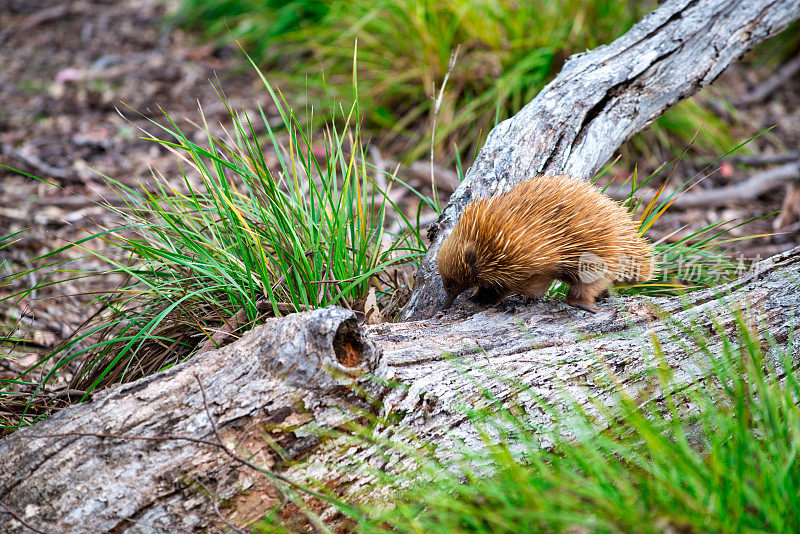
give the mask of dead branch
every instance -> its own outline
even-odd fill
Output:
[[[785,84],[800,72],[800,56],[797,56],[780,67],[775,74],[740,98],[731,100],[731,104],[736,107],[749,106],[760,103],[766,100],[772,93]]]
[[[777,188],[788,182],[795,180],[800,180],[800,162],[794,162],[758,173],[739,183],[730,186],[714,189],[686,192],[676,198],[673,206],[678,208],[715,207],[752,201],[760,196]],[[630,190],[613,189],[607,192],[614,198],[620,200],[628,198]],[[647,203],[655,196],[655,191],[648,191],[637,196]]]

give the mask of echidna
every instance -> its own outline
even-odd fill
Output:
[[[572,285],[567,297],[569,304],[593,313],[596,297],[614,282],[639,282],[649,280],[654,272],[652,247],[637,234],[637,226],[624,208],[586,181],[564,175],[552,177],[537,176],[516,186],[508,192],[472,202],[464,211],[454,229],[441,246],[438,256],[438,266],[447,295],[443,308],[448,308],[459,294],[470,288],[477,288],[472,299],[478,303],[491,304],[513,294],[540,298],[554,278]]]

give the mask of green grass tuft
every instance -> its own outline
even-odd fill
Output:
[[[268,119],[265,109],[235,112],[220,92],[233,126],[224,139],[217,139],[203,119],[202,128],[208,141],[199,145],[165,113],[163,125],[153,121],[161,136],[146,136],[175,153],[182,165],[182,183],[170,183],[154,171],[151,182],[134,189],[105,177],[126,202],[122,209],[107,205],[125,222],[119,227],[100,232],[38,258],[38,269],[55,270],[75,281],[90,276],[125,277],[118,290],[93,295],[102,309],[58,349],[13,380],[0,380],[0,408],[7,428],[29,423],[50,410],[42,399],[67,387],[84,400],[97,388],[151,374],[187,358],[201,346],[211,347],[234,338],[269,316],[333,305],[364,309],[363,300],[372,289],[385,308],[395,289],[391,271],[417,262],[426,249],[418,228],[388,197],[392,187],[407,187],[390,175],[380,174],[366,163],[357,103],[348,109],[330,104],[329,113],[340,113],[320,134],[312,131],[313,117],[299,117],[262,76],[271,100],[270,114],[280,114],[279,131]],[[109,266],[101,273],[74,270],[56,257],[67,249],[82,250]],[[37,286],[2,299],[14,305],[35,289],[56,283],[48,273]],[[386,226],[388,211],[397,230],[390,232]],[[98,251],[96,244],[104,242],[108,247]]]

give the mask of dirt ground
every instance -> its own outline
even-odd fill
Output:
[[[0,162],[52,181],[52,185],[0,168],[0,237],[27,228],[13,245],[0,249],[0,279],[23,269],[27,261],[96,230],[96,225],[113,226],[116,218],[93,201],[113,197],[100,173],[131,186],[148,179],[151,166],[168,176],[177,176],[175,157],[153,142],[140,139],[137,128],[148,128],[147,119],[160,120],[162,107],[172,118],[198,119],[198,101],[211,125],[224,120],[227,113],[209,83],[218,79],[231,101],[251,107],[256,99],[267,100],[263,88],[235,49],[203,44],[197,37],[163,22],[170,4],[154,0],[0,0]],[[775,73],[767,67],[735,66],[700,97],[728,117],[737,138],[744,139],[772,125],[776,128],[750,145],[750,160],[732,160],[711,166],[712,175],[697,188],[705,191],[742,182],[783,162],[800,164],[800,73],[787,78],[762,100],[749,105],[725,105],[747,96]],[[760,196],[721,205],[671,210],[651,232],[653,238],[677,231],[679,235],[706,224],[763,215],[785,209],[785,215],[771,217],[736,231],[735,235],[776,233],[737,245],[733,251],[749,258],[768,256],[798,245],[800,190],[797,178],[784,182]],[[12,307],[9,299],[0,303],[0,325],[20,324],[18,335],[30,337],[41,348],[49,347],[68,334],[88,316],[93,305],[86,292],[99,289],[95,280],[43,289]],[[681,181],[712,161],[691,151],[676,172],[675,182]],[[0,287],[0,297],[42,282],[42,274],[31,274]],[[72,268],[88,268],[94,264],[92,258],[78,258]],[[140,111],[140,117],[124,106]]]
[[[210,84],[220,82],[232,102],[251,107],[257,98],[264,100],[262,86],[232,50],[200,45],[197,40],[164,22],[169,5],[155,0],[137,1],[12,0],[0,2],[0,151],[0,162],[50,181],[52,185],[0,168],[0,236],[26,229],[13,245],[0,251],[0,277],[20,271],[30,259],[97,231],[98,225],[109,227],[118,222],[114,214],[94,203],[101,199],[116,199],[101,174],[128,185],[148,182],[152,168],[173,179],[180,176],[175,156],[152,141],[140,139],[142,127],[153,133],[157,131],[147,120],[163,120],[161,108],[182,126],[194,131],[187,121],[199,120],[198,103],[212,126],[228,116]],[[38,344],[48,347],[69,333],[87,317],[92,305],[85,293],[109,282],[90,279],[60,287],[44,288],[11,308],[9,301],[0,303],[0,325],[20,321],[17,335],[30,337]],[[0,288],[3,296],[42,281],[38,272]],[[70,269],[109,268],[76,251]]]

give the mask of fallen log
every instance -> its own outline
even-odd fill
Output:
[[[780,347],[794,341],[793,355],[800,354],[792,317],[800,304],[800,247],[760,263],[758,269],[736,282],[677,298],[624,298],[600,304],[605,310],[593,317],[558,300],[481,310],[466,301],[450,315],[424,321],[375,325],[360,329],[352,312],[336,308],[309,311],[266,322],[231,345],[205,353],[161,373],[99,393],[89,402],[69,407],[37,425],[22,429],[0,441],[3,475],[0,479],[0,531],[7,532],[153,532],[218,531],[228,524],[247,525],[280,504],[287,515],[294,509],[285,494],[299,484],[365,500],[372,490],[375,468],[403,469],[401,452],[386,454],[385,445],[351,436],[346,424],[367,412],[395,423],[373,428],[375,438],[405,433],[439,446],[440,454],[458,454],[447,445],[457,439],[474,448],[484,444],[462,408],[485,405],[487,389],[499,403],[519,402],[534,425],[546,429],[551,423],[535,401],[518,396],[523,386],[555,406],[567,399],[591,409],[591,403],[609,401],[611,394],[603,378],[611,371],[627,392],[644,400],[660,395],[642,376],[656,364],[647,340],[656,335],[677,387],[703,378],[711,365],[686,348],[686,339],[663,318],[675,324],[692,324],[707,333],[710,347],[721,342],[713,321],[726,333],[736,329],[735,311],[741,310]],[[328,518],[336,514],[319,495],[310,497],[311,506]],[[253,463],[267,472],[253,470]]]

